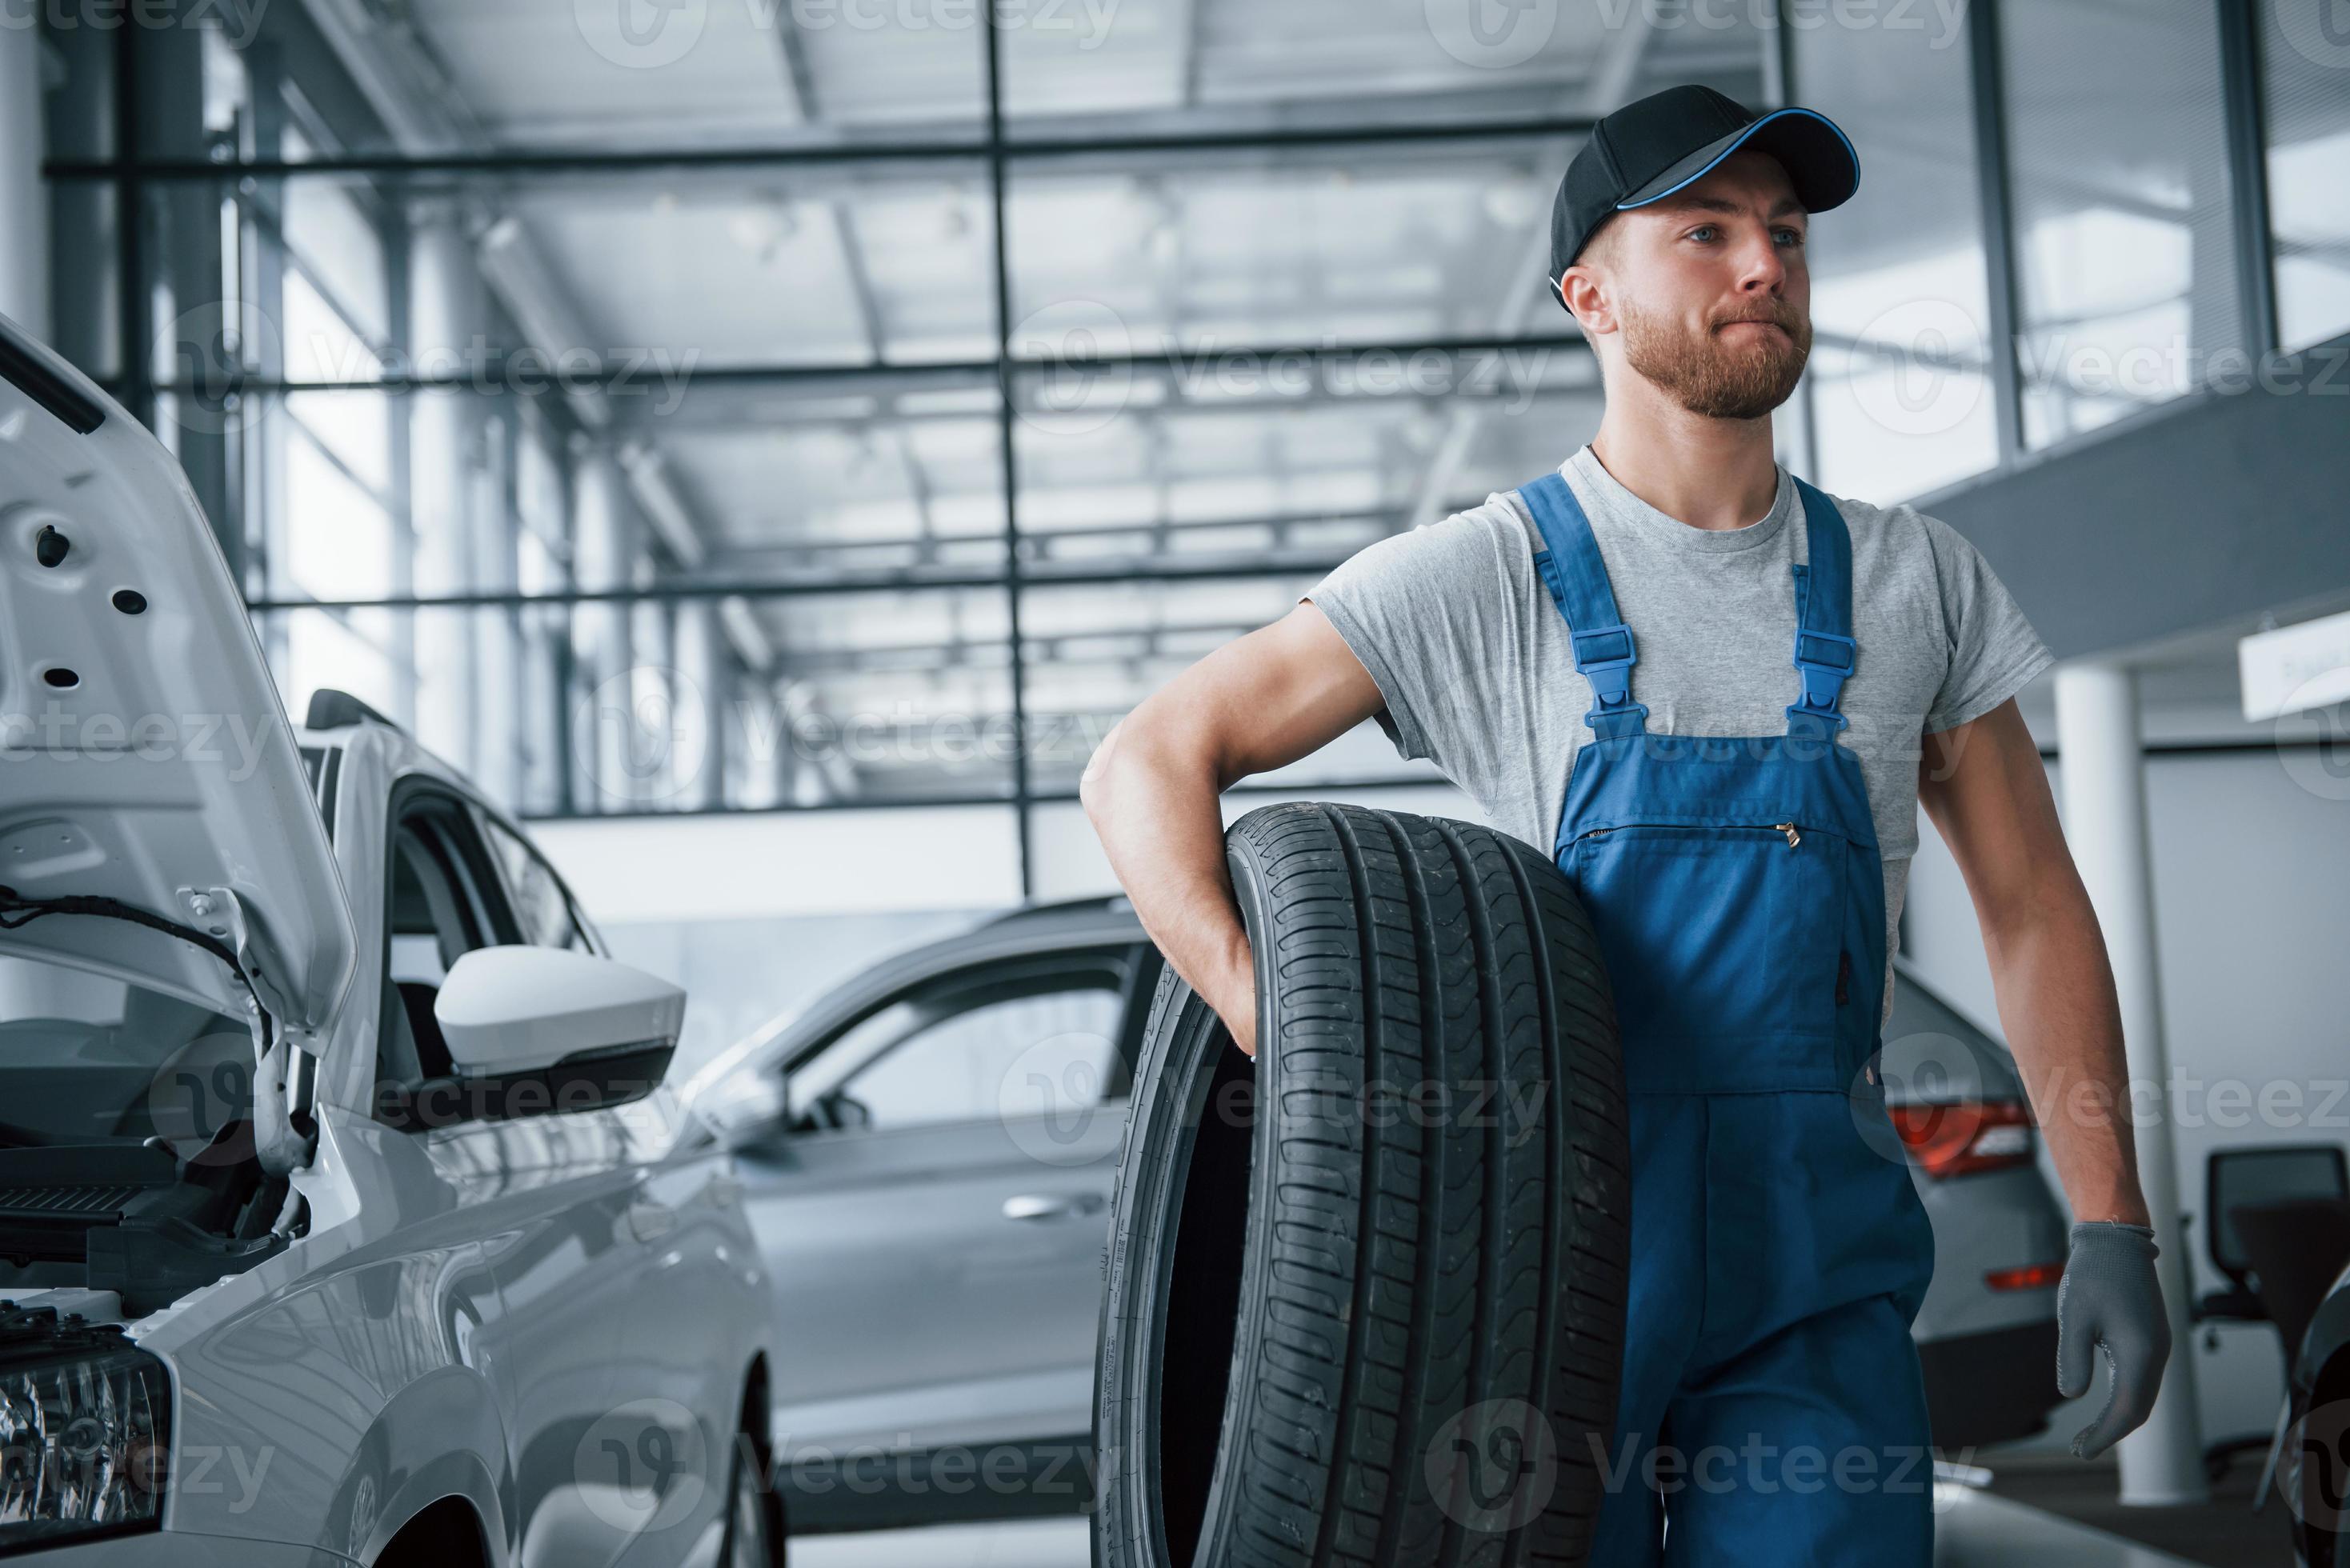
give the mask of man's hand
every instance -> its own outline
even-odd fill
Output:
[[[1379,711],[1384,701],[1373,680],[1321,611],[1308,601],[1274,623],[1217,649],[1148,698],[1106,736],[1079,782],[1082,804],[1142,925],[1170,964],[1220,1015],[1240,1049],[1253,1056],[1257,1044],[1253,961],[1225,864],[1220,794],[1242,778],[1301,759]]]
[[[2094,1459],[2146,1420],[2155,1404],[2171,1345],[2169,1327],[2154,1264],[2158,1251],[2150,1227],[2094,1220],[2073,1226],[2070,1257],[2058,1290],[2057,1383],[2060,1393],[2071,1399],[2088,1392],[2095,1376],[2095,1347],[2103,1345],[2113,1371],[2113,1388],[2099,1416],[2072,1439],[2075,1458]]]
[[[1230,992],[1222,1002],[1211,1001],[1235,1044],[1243,1054],[1253,1058],[1256,1051],[1256,1017],[1254,987],[1253,974],[1244,978],[1241,985]]]

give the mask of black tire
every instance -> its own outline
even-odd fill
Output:
[[[1586,912],[1557,869],[1523,842],[1468,824],[1305,802],[1261,808],[1233,825],[1226,854],[1255,959],[1260,1050],[1252,1063],[1171,967],[1162,977],[1143,1050],[1113,1204],[1096,1407],[1095,1562],[1108,1568],[1580,1564],[1586,1560],[1601,1488],[1592,1437],[1604,1448],[1612,1428],[1622,1345],[1629,1202],[1624,1094],[1612,1000]]]
[[[725,1509],[715,1568],[786,1568],[786,1530],[771,1449],[763,1428],[750,1423],[764,1419],[764,1409],[754,1417],[746,1401],[743,1425],[733,1438],[727,1472]],[[764,1400],[764,1383],[754,1385],[754,1397]]]

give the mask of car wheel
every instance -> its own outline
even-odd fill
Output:
[[[1518,1561],[1582,1563],[1601,1491],[1591,1438],[1612,1428],[1623,1334],[1629,1199],[1624,1093],[1611,996],[1588,917],[1565,877],[1523,842],[1470,824],[1304,802],[1253,811],[1227,834],[1227,862],[1254,953],[1260,1049],[1253,1063],[1171,968],[1160,978],[1112,1206],[1096,1409],[1096,1562],[1111,1568],[1305,1563],[1417,1568],[1499,1560],[1498,1537],[1522,1534]]]
[[[784,1568],[786,1556],[780,1504],[773,1479],[759,1472],[767,1462],[765,1445],[748,1433],[739,1433],[732,1446],[724,1531],[717,1561],[722,1568]]]

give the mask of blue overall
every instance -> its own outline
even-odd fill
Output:
[[[1862,1124],[1887,1117],[1876,1064],[1886,959],[1885,898],[1877,844],[1858,759],[1839,742],[1841,684],[1853,669],[1850,536],[1834,503],[1801,481],[1809,562],[1794,566],[1795,696],[1782,735],[1727,739],[1651,733],[1629,688],[1636,655],[1588,521],[1564,479],[1554,473],[1521,490],[1546,545],[1534,563],[1571,628],[1575,666],[1591,685],[1593,741],[1579,749],[1568,778],[1555,856],[1590,909],[1616,1000],[1628,1092],[1633,1220],[1626,1358],[1593,1565],[1602,1568],[1662,1563],[1927,1568],[1931,1560],[1931,1459],[1921,1374],[1908,1330],[1933,1270],[1932,1231],[1906,1169]]]

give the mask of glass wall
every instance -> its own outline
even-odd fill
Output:
[[[901,0],[892,4],[252,6],[155,0],[134,29],[48,26],[57,339],[169,442],[216,523],[295,711],[318,687],[346,688],[396,716],[521,812],[546,816],[972,802],[1066,808],[1090,746],[1134,701],[1201,652],[1272,618],[1346,555],[1544,471],[1597,427],[1596,364],[1542,283],[1551,190],[1596,114],[1669,84],[1696,79],[1757,105],[1785,92],[1841,119],[1863,150],[1861,197],[1814,229],[1815,352],[1787,457],[1835,489],[1889,502],[1939,488],[2194,387],[2204,357],[2248,339],[2271,235],[2248,247],[2232,169],[2264,166],[2282,336],[2301,345],[2350,324],[2350,226],[2338,178],[2347,76],[2323,35],[2262,7],[2249,88],[2220,64],[2220,0],[1978,5],[1950,15],[1862,7],[1363,6],[1358,0],[1127,0],[1114,7]],[[1327,764],[1347,781],[1403,784],[1424,777],[1367,731]],[[2095,365],[2153,354],[2150,378],[2112,385]],[[2264,147],[2229,143],[2251,90]],[[1985,130],[2004,129],[2005,161],[1984,173]]]
[[[2272,231],[2279,335],[2285,348],[2299,349],[2350,332],[2350,26],[2335,5],[2262,6],[2261,72],[2264,98],[2266,193]]]
[[[2096,0],[2035,0],[2002,7],[2002,59],[2026,444],[2043,447],[2176,397],[2205,380],[2215,356],[2246,349],[2215,0],[2151,0],[2119,7]]]
[[[1979,167],[1973,155],[1974,84],[1964,31],[1940,25],[1929,28],[1814,26],[1790,32],[1794,97],[1835,119],[1859,149],[1863,181],[1854,202],[1813,223],[1809,234],[1814,345],[1805,377],[1816,446],[1816,483],[1835,493],[1892,501],[1930,491],[1991,468],[1999,460],[1992,326]]]

